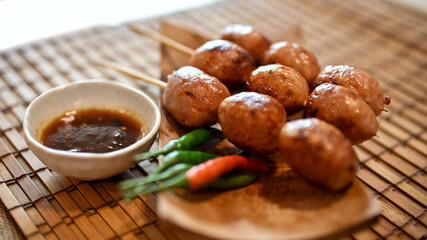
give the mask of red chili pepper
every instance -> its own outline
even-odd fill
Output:
[[[187,188],[191,190],[197,190],[207,186],[215,182],[228,172],[239,169],[248,169],[260,172],[265,172],[269,170],[267,165],[253,158],[237,155],[232,155],[228,156],[223,156],[212,159],[193,167],[187,171],[176,176],[160,182],[147,185],[138,186],[134,188],[127,188],[123,190],[127,199],[131,199],[140,194],[144,194],[156,192],[170,188]],[[239,182],[244,180],[247,186],[247,180],[243,179],[237,179],[237,178],[232,181],[237,186],[244,186]],[[227,187],[233,187],[229,183]]]
[[[186,177],[189,184],[188,188],[191,190],[195,190],[200,189],[212,183],[226,173],[236,169],[249,169],[258,171],[265,172],[269,170],[267,166],[263,163],[253,158],[235,155],[220,157],[209,160],[190,169],[186,173]]]

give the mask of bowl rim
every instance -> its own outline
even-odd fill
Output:
[[[148,142],[157,134],[160,127],[161,115],[159,108],[147,94],[136,88],[116,81],[105,79],[85,79],[61,85],[50,89],[36,97],[28,106],[25,112],[23,120],[23,131],[25,139],[30,142],[35,146],[45,152],[56,155],[67,156],[72,156],[77,158],[94,159],[94,160],[99,159],[110,158],[125,155]],[[131,91],[143,97],[150,106],[154,109],[155,115],[155,121],[153,126],[146,135],[134,143],[124,148],[110,152],[102,153],[78,152],[72,152],[50,148],[45,146],[38,141],[30,134],[28,126],[29,122],[29,114],[35,103],[49,95],[54,93],[63,91],[71,86],[84,85],[88,84],[105,84],[126,89],[127,91]]]

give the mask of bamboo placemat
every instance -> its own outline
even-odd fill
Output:
[[[427,234],[426,195],[427,137],[427,80],[427,15],[386,1],[329,0],[323,1],[293,0],[228,0],[210,6],[171,15],[166,18],[214,33],[226,25],[232,23],[247,23],[260,29],[268,36],[277,38],[291,26],[300,25],[305,33],[304,45],[314,52],[322,66],[333,64],[345,64],[357,66],[371,73],[380,81],[386,95],[392,96],[392,103],[379,118],[379,132],[375,138],[355,147],[361,162],[357,176],[369,189],[382,207],[382,214],[377,224],[346,238],[353,239],[420,239]],[[160,96],[158,89],[97,65],[100,59],[107,58],[127,65],[156,77],[160,76],[160,57],[159,44],[154,41],[134,34],[124,25],[115,26],[100,26],[36,42],[1,52],[0,59],[0,197],[6,209],[26,238],[33,239],[179,239],[156,214],[156,195],[141,196],[129,203],[123,201],[117,188],[117,182],[125,178],[144,176],[154,168],[156,163],[143,161],[121,175],[103,181],[83,182],[67,178],[46,168],[29,150],[23,139],[21,124],[26,107],[36,96],[55,86],[86,78],[107,78],[131,84],[145,91],[155,100]],[[158,28],[158,18],[138,22],[154,29]],[[0,226],[4,236],[20,236],[4,234],[11,225]]]

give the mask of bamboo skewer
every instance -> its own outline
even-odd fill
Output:
[[[167,83],[160,80],[147,75],[143,73],[130,68],[121,64],[114,62],[106,60],[104,60],[100,62],[100,66],[101,65],[108,68],[113,69],[128,75],[135,78],[139,79],[154,85],[158,86],[163,89],[167,88]]]
[[[129,27],[131,30],[137,33],[151,38],[160,42],[181,52],[190,56],[194,54],[194,50],[178,42],[167,37],[144,26],[132,24]],[[101,60],[100,65],[120,72],[132,77],[136,78],[160,87],[160,88],[164,89],[167,87],[167,83],[158,79],[152,77],[121,64],[112,61],[106,60]]]
[[[181,52],[190,56],[194,54],[196,51],[172,39],[165,36],[142,25],[131,24],[129,27],[131,30],[137,33],[151,38],[160,42]],[[165,89],[167,85],[167,83],[158,79],[152,77],[123,65],[118,63],[106,60],[102,60],[100,64],[105,67],[121,72],[130,76],[144,81],[160,87],[160,88]],[[209,37],[213,37],[215,35],[201,32],[205,37],[209,34]]]
[[[139,34],[141,34],[147,36],[164,44],[184,53],[190,56],[194,54],[194,50],[165,36],[146,27],[142,26],[141,25],[137,26],[134,24],[129,26],[130,29]]]
[[[129,27],[131,30],[139,34],[149,37],[162,43],[188,55],[193,55],[195,51],[188,47],[167,37],[144,26],[132,24]],[[106,60],[101,60],[100,65],[120,72],[137,79],[142,80],[149,83],[157,86],[163,89],[167,88],[167,83],[158,79],[152,77],[144,73],[140,72],[121,64],[112,61]]]
[[[186,23],[174,20],[168,19],[163,19],[161,20],[162,24],[166,24],[170,26],[173,26],[173,28],[181,31],[182,32],[186,32],[192,35],[208,40],[219,39],[220,37],[219,35],[198,27],[191,25],[186,24]]]
[[[184,45],[155,31],[152,30],[142,25],[131,24],[129,27],[131,30],[137,33],[151,38],[160,42],[181,52],[190,56],[194,54],[195,50]],[[304,40],[304,32],[300,24],[291,27],[285,32],[281,34],[280,39],[287,39],[295,41],[300,42]],[[204,38],[209,39],[214,39],[218,38],[218,36],[209,32],[205,31],[201,31],[200,29],[191,29],[195,34],[199,35]],[[189,29],[189,27],[180,25],[178,26],[182,28]],[[171,24],[177,24],[175,23],[168,23]]]

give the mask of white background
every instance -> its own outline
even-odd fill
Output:
[[[214,2],[215,0],[0,0],[0,50],[19,45],[36,39],[45,38],[58,34],[75,30],[99,24],[116,24],[134,19],[141,19],[195,7]]]
[[[42,38],[46,38],[54,35],[79,29],[99,24],[116,24],[134,19],[142,19],[212,3],[219,0],[0,0],[0,50],[19,45],[31,41]],[[427,13],[427,0],[389,0],[416,8]]]

